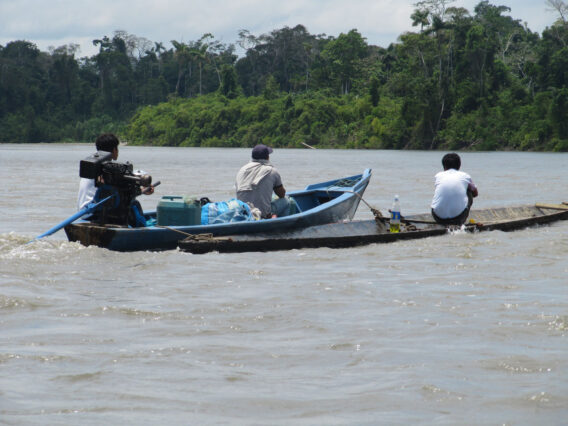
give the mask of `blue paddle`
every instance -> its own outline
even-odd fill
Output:
[[[27,244],[31,243],[44,237],[52,234],[83,216],[94,211],[101,205],[107,201],[115,195],[111,195],[96,203],[91,203],[81,210],[77,212],[54,227],[30,241]]]

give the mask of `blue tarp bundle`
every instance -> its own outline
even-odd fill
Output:
[[[201,207],[201,224],[203,225],[221,223],[236,222],[254,220],[253,216],[252,216],[250,207],[246,203],[236,199],[231,199],[227,201],[207,203]]]

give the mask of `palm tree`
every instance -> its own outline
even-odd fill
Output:
[[[199,69],[199,94],[202,95],[202,74],[203,64],[209,61],[209,57],[208,53],[210,45],[206,40],[213,38],[213,35],[209,33],[206,33],[196,42],[194,46],[191,50],[191,54],[193,58],[197,61]]]
[[[176,50],[174,55],[177,61],[178,65],[178,76],[175,91],[176,95],[179,94],[181,84],[181,80],[185,74],[187,68],[192,58],[192,51],[190,48],[190,46],[182,42],[179,42],[175,40],[170,41],[174,46]]]

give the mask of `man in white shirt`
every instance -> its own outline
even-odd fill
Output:
[[[444,171],[440,172],[435,175],[435,191],[431,206],[432,210],[432,215],[436,222],[445,225],[462,225],[466,220],[473,202],[473,198],[478,196],[478,190],[469,174],[459,171],[461,164],[461,160],[458,154],[454,153],[449,153],[444,156],[442,160]]]
[[[84,209],[88,204],[92,202],[96,194],[98,188],[96,186],[95,179],[81,178],[79,187],[77,205],[77,209],[80,210]],[[104,133],[97,138],[95,143],[97,151],[102,151],[111,153],[113,160],[117,161],[119,153],[118,151],[119,141],[117,136],[111,133]],[[142,188],[142,192],[147,195],[153,194],[154,190],[153,185],[146,188]]]
[[[77,205],[77,209],[81,210],[94,200],[97,189],[94,179],[81,178],[79,188]],[[113,133],[104,133],[98,137],[95,144],[97,151],[102,151],[112,153],[112,160],[117,160],[118,156],[118,150],[119,140]]]

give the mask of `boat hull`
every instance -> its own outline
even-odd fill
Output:
[[[130,228],[112,225],[100,225],[85,221],[68,225],[64,228],[69,241],[75,241],[87,246],[93,245],[119,251],[164,250],[177,248],[178,242],[189,235],[208,234],[215,236],[277,232],[284,232],[353,218],[371,176],[371,169],[366,169],[363,174],[326,182],[310,185],[303,190],[290,192],[288,195],[294,198],[303,211],[293,215],[266,220],[237,222],[207,225],[183,226],[156,226],[141,228]],[[353,182],[352,186],[341,186],[341,182]]]
[[[344,248],[376,243],[387,243],[401,240],[418,239],[448,234],[449,228],[433,222],[430,214],[406,216],[401,233],[390,233],[387,221],[380,221],[371,220],[324,224],[292,232],[249,235],[240,235],[212,238],[190,238],[180,241],[179,246],[181,250],[199,254],[212,251],[225,252],[267,251],[325,247],[332,248]],[[562,220],[568,220],[568,205],[551,205],[538,204],[524,206],[492,209],[472,210],[469,217],[473,222],[465,226],[466,230],[474,232],[497,230],[512,231],[538,225],[543,225]]]

